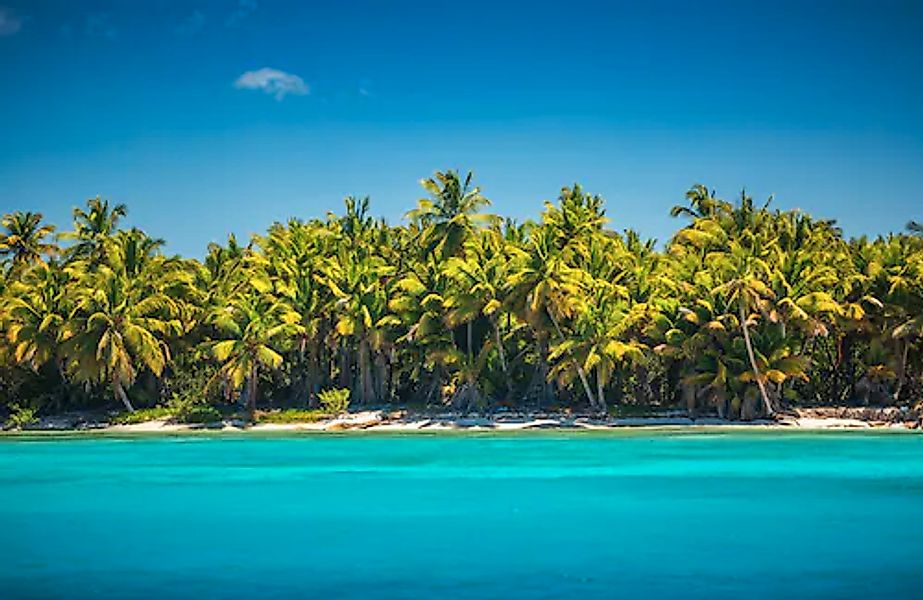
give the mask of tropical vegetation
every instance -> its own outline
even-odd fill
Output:
[[[0,242],[0,406],[19,420],[74,409],[168,410],[198,421],[234,409],[255,413],[281,407],[309,417],[326,408],[335,412],[358,407],[443,407],[464,412],[521,408],[569,410],[600,415],[618,406],[667,407],[739,420],[767,416],[800,405],[914,405],[923,394],[923,226],[911,220],[905,233],[847,239],[834,221],[757,203],[744,192],[732,203],[701,184],[693,186],[672,212],[679,229],[662,245],[609,223],[602,198],[576,185],[562,189],[556,201],[546,202],[537,220],[518,222],[488,213],[490,202],[469,174],[445,171],[421,182],[426,194],[397,226],[371,216],[368,198],[346,198],[343,213],[277,223],[244,244],[231,235],[224,244],[210,243],[202,260],[164,254],[164,241],[120,224],[129,210],[96,197],[75,210],[72,228],[60,233],[35,212],[13,212],[3,217]]]

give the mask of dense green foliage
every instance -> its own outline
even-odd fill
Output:
[[[615,405],[672,406],[748,420],[796,404],[912,404],[923,393],[923,239],[915,222],[904,234],[846,240],[833,222],[756,204],[745,194],[730,204],[698,184],[672,212],[682,226],[662,249],[632,232],[608,229],[602,199],[575,187],[563,189],[557,202],[546,202],[537,222],[516,223],[483,212],[490,203],[468,177],[446,171],[422,182],[427,194],[399,227],[369,217],[368,199],[346,198],[344,214],[276,224],[243,247],[231,236],[225,245],[211,244],[203,261],[162,255],[162,241],[118,225],[127,208],[96,199],[74,212],[74,229],[57,237],[39,214],[15,212],[4,217],[0,245],[3,264],[0,285],[0,403],[18,413],[30,408],[46,413],[76,408],[169,406],[190,421],[229,411],[232,406],[317,409],[322,398],[333,412],[349,406],[446,406],[465,411],[503,407],[564,408],[603,413]]]

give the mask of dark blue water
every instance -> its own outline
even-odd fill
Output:
[[[428,435],[321,435],[292,437],[216,436],[0,440],[0,597],[135,598],[151,597],[474,598],[923,598],[923,436],[908,434],[703,433],[623,432],[606,434]]]

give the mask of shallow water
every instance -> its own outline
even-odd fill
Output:
[[[923,590],[923,436],[897,433],[677,432],[632,431],[609,433],[536,432],[513,434],[229,436],[22,438],[0,440],[0,593],[1,597],[134,598],[158,597],[471,598],[922,598]]]

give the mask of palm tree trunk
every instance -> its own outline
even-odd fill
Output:
[[[500,331],[499,323],[494,320],[494,327],[496,342],[500,359],[502,372],[505,374],[507,373],[507,364]]]
[[[68,385],[63,359],[58,358],[54,361],[59,380],[60,393],[56,394],[58,412],[62,409],[65,404],[70,404],[70,388]]]
[[[537,400],[539,409],[551,403],[554,399],[554,392],[551,387],[548,380],[549,368],[547,359],[548,353],[548,344],[544,337],[538,338],[537,336],[536,340],[538,359],[532,380],[529,385],[527,392],[527,398],[534,398],[530,392],[536,387],[539,387]]]
[[[258,371],[255,364],[251,369],[247,382],[247,404],[248,412],[254,413],[256,409],[258,376]]]
[[[472,326],[472,322],[470,319],[466,324],[466,341],[467,353],[469,361],[473,355],[473,341]]]
[[[905,340],[899,368],[897,386],[894,396],[894,400],[898,401],[900,397],[904,383],[906,372],[906,367],[910,345],[909,340]]]
[[[135,411],[119,378],[116,375],[113,379],[113,389],[116,400],[120,400],[128,411],[131,413],[135,412]]]
[[[339,387],[344,388],[353,388],[350,374],[350,353],[345,342],[341,341],[338,346],[339,356]]]
[[[374,400],[374,394],[370,364],[369,349],[369,344],[366,338],[363,337],[359,345],[358,351],[359,355],[357,360],[359,381],[359,404],[366,405]]]
[[[687,411],[687,416],[692,419],[696,419],[696,411],[697,391],[694,385],[682,382],[682,379],[678,384],[680,387],[680,394],[685,404]]]
[[[596,401],[592,392],[585,372],[583,368],[570,352],[568,352],[571,362],[575,366],[587,397],[591,407],[595,409],[597,405]],[[546,310],[546,312],[550,318],[562,342],[565,338],[557,320],[550,311]]]
[[[646,405],[650,402],[652,394],[650,388],[649,373],[644,365],[639,364],[635,368],[636,383],[635,396],[636,403],[640,405]]]
[[[379,350],[375,352],[374,362],[375,366],[375,395],[378,401],[390,401],[389,386],[389,382],[390,376],[387,358],[383,351]]]
[[[607,414],[607,407],[605,398],[604,393],[604,388],[602,380],[597,371],[596,384],[597,382],[597,400],[598,404],[597,409],[601,414]]]
[[[293,375],[293,379],[297,380],[293,382],[294,392],[294,405],[299,406],[303,406],[308,403],[311,393],[311,387],[312,375],[309,363],[309,358],[307,352],[307,338],[302,335],[299,342],[298,359],[297,367],[298,371],[297,375]]]
[[[739,302],[739,311],[741,322],[741,326],[750,363],[756,379],[757,384],[767,412],[767,416],[772,416],[774,412],[769,398],[760,374],[756,361],[746,321],[746,315],[743,302]]]
[[[429,388],[424,397],[424,404],[429,405],[434,399],[437,400],[441,399],[439,391],[442,383],[442,371],[441,366],[437,365],[433,371],[430,374],[431,379]]]

